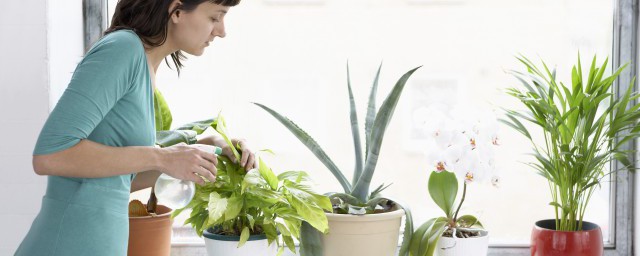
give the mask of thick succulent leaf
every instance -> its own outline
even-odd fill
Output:
[[[198,141],[196,137],[197,135],[196,131],[186,130],[169,130],[167,131],[156,131],[156,144],[162,147],[167,147],[175,145],[180,143],[193,144]]]
[[[357,183],[355,184],[351,194],[363,201],[366,201],[369,194],[369,188],[375,169],[379,155],[381,146],[386,129],[392,117],[402,92],[406,83],[411,76],[420,66],[407,72],[399,79],[394,87],[381,106],[379,111],[376,115],[372,131],[369,150],[363,172]]]
[[[214,123],[216,119],[212,118],[213,119],[209,119],[188,123],[180,126],[175,130],[191,130],[197,132],[197,134],[201,134],[209,128]]]
[[[350,104],[350,115],[351,127],[354,145],[355,157],[355,164],[354,175],[352,180],[352,184],[356,183],[362,172],[362,161],[363,163],[362,154],[362,145],[361,145],[359,128],[357,114],[356,105],[352,90],[351,83],[349,67],[347,63],[347,81],[348,89]]]
[[[322,233],[313,227],[307,222],[302,222],[301,226],[300,239],[300,254],[303,256],[322,256],[324,251],[322,245]]]
[[[457,194],[458,188],[458,183],[455,174],[447,171],[437,172],[433,171],[431,174],[428,183],[428,187],[429,193],[431,197],[434,201],[445,213],[448,218],[452,218],[454,205]]]
[[[347,194],[351,191],[351,186],[345,176],[314,139],[303,130],[290,120],[271,109],[263,105],[258,103],[253,103],[263,109],[273,116],[290,131],[329,169],[339,182]]]
[[[365,141],[366,142],[365,149],[366,149],[365,154],[365,160],[369,151],[369,147],[373,126],[375,120],[376,114],[376,97],[379,78],[380,73],[382,65],[382,62],[381,62],[374,79],[372,87],[370,93],[367,108],[366,118],[365,123],[365,132],[366,136]]]

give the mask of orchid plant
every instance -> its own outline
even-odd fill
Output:
[[[417,229],[412,238],[410,249],[411,256],[419,256],[432,255],[435,250],[439,237],[444,236],[459,238],[478,236],[483,229],[481,222],[474,216],[470,215],[459,216],[460,210],[465,200],[468,184],[486,181],[490,176],[492,185],[498,186],[499,178],[494,175],[496,168],[494,158],[494,148],[499,145],[497,133],[498,124],[495,116],[489,113],[475,113],[454,111],[452,116],[465,117],[460,119],[451,118],[442,111],[435,110],[423,114],[430,117],[429,122],[425,122],[424,130],[430,137],[426,153],[430,167],[433,171],[430,176],[428,184],[429,193],[434,202],[444,211],[446,217],[441,217],[430,219]],[[458,205],[454,208],[458,190],[458,180],[463,180],[463,193]]]

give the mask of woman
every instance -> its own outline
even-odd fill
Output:
[[[163,59],[170,55],[178,72],[182,66],[182,51],[199,57],[214,38],[225,36],[224,18],[229,8],[238,4],[240,0],[119,0],[111,26],[78,65],[68,87],[50,115],[39,137],[34,151],[33,164],[35,172],[40,175],[48,175],[48,183],[41,210],[15,255],[126,255],[128,238],[128,203],[130,191],[152,186],[161,172],[173,177],[203,184],[201,176],[209,180],[215,180],[217,156],[186,145],[178,145],[162,149],[153,147],[155,139],[153,96],[156,72]],[[255,166],[254,155],[244,140],[236,140],[243,152],[240,162],[247,170]],[[230,150],[219,137],[206,137],[198,142],[223,147],[223,153],[233,158]]]

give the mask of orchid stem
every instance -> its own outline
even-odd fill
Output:
[[[462,198],[458,206],[453,219],[454,225],[457,221],[457,217],[460,209],[465,199],[466,193],[466,191],[467,185],[465,181],[463,188],[463,193]]]

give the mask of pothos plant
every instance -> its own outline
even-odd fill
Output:
[[[386,129],[393,115],[396,106],[407,81],[419,67],[413,69],[407,72],[398,80],[390,93],[377,112],[375,101],[381,67],[379,67],[370,93],[365,122],[364,147],[364,155],[363,153],[356,109],[350,81],[349,69],[347,64],[347,81],[350,103],[350,110],[351,130],[354,142],[355,162],[354,174],[351,183],[315,140],[291,120],[268,107],[259,103],[255,103],[274,117],[290,131],[320,160],[335,177],[343,188],[343,192],[335,192],[326,194],[335,202],[333,213],[353,214],[358,215],[374,213],[378,210],[389,210],[390,206],[396,206],[404,208],[406,216],[405,221],[404,239],[400,251],[400,255],[407,255],[409,243],[413,228],[411,214],[408,208],[381,196],[381,191],[385,188],[384,184],[371,191],[370,186],[380,153],[381,146]],[[301,251],[307,255],[322,255],[319,235],[307,225],[303,223],[302,242]]]
[[[491,177],[491,182],[494,186],[498,186],[499,178],[495,176],[494,149],[498,144],[497,129],[497,122],[495,116],[487,113],[470,113],[471,110],[465,110],[453,115],[462,118],[457,120],[448,117],[439,113],[424,113],[430,120],[425,126],[426,133],[430,134],[433,140],[429,142],[427,153],[432,172],[428,181],[428,189],[430,197],[444,212],[445,216],[430,219],[420,226],[413,235],[410,246],[410,256],[428,256],[433,255],[438,241],[441,236],[453,237],[454,239],[478,236],[484,228],[478,218],[472,215],[460,215],[460,211],[466,197],[468,184],[479,182]],[[456,207],[458,188],[458,176],[463,180],[463,194]]]
[[[193,227],[200,237],[205,230],[212,233],[240,237],[238,247],[242,246],[252,234],[265,234],[270,245],[274,240],[278,247],[278,255],[282,254],[285,246],[295,254],[294,238],[299,239],[300,228],[303,220],[321,233],[328,233],[328,222],[323,210],[331,210],[331,203],[328,197],[315,193],[309,185],[310,181],[309,176],[303,171],[286,171],[276,176],[264,161],[260,158],[258,168],[247,171],[241,166],[227,157],[220,155],[218,159],[218,173],[215,181],[196,186],[196,193],[192,201],[184,208],[174,211],[173,218],[187,209],[191,210],[190,216],[185,222]],[[225,121],[221,115],[211,125],[224,139],[231,149],[236,158],[240,159],[239,152],[227,136]]]

